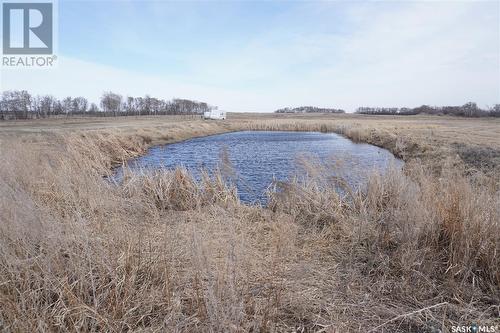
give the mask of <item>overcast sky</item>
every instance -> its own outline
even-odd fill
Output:
[[[52,94],[58,97],[84,96],[95,102],[104,91],[110,90],[126,95],[138,96],[147,94],[167,99],[175,97],[204,101],[229,111],[272,111],[280,107],[308,105],[341,108],[351,111],[360,106],[460,105],[473,100],[485,107],[500,102],[500,2],[445,1],[407,2],[388,1],[376,2],[348,2],[198,1],[180,2],[154,1],[71,1],[59,0],[58,68],[50,70],[1,70],[1,90],[25,89],[37,94]]]

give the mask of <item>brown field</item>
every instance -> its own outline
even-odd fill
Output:
[[[0,123],[0,268],[0,331],[163,331],[246,332],[301,331],[450,332],[452,325],[500,325],[500,119],[471,119],[430,116],[288,115],[230,114],[226,122],[208,121],[185,117],[74,118]],[[372,175],[366,191],[350,191],[342,198],[334,190],[339,181],[325,178],[321,166],[305,162],[309,177],[289,184],[278,184],[281,191],[270,194],[269,208],[241,205],[234,190],[226,185],[223,171],[197,182],[183,170],[163,171],[141,176],[129,174],[122,186],[113,186],[103,179],[113,166],[145,152],[153,144],[168,143],[193,137],[244,129],[271,130],[309,130],[340,133],[352,139],[385,147],[407,162],[404,171],[393,170],[384,176]]]
[[[500,119],[492,118],[469,118],[426,116],[391,116],[300,114],[229,114],[229,120],[223,123],[201,121],[199,117],[185,116],[129,117],[105,118],[69,118],[23,121],[0,122],[0,138],[13,137],[26,137],[35,134],[40,135],[58,133],[62,134],[78,132],[95,133],[112,133],[122,136],[145,135],[153,141],[147,144],[163,144],[196,136],[219,133],[232,130],[261,129],[313,130],[337,132],[357,141],[371,143],[388,149],[404,159],[420,158],[426,162],[432,162],[439,166],[446,157],[458,156],[470,167],[484,171],[491,171],[500,164]]]

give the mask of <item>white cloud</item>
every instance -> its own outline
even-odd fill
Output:
[[[355,3],[310,3],[282,15],[268,31],[241,42],[241,48],[219,51],[215,45],[213,52],[207,51],[186,55],[188,71],[178,76],[147,75],[130,69],[120,69],[60,56],[58,69],[47,71],[24,71],[2,70],[2,89],[26,89],[36,93],[49,93],[61,97],[68,95],[87,97],[96,101],[104,90],[110,90],[134,96],[148,94],[164,98],[181,97],[202,100],[231,111],[270,111],[283,106],[311,105],[341,107],[351,111],[361,105],[394,106],[416,106],[421,104],[448,105],[475,101],[484,106],[500,102],[500,40],[498,3],[466,2]],[[300,20],[305,11],[310,11],[310,17],[322,13],[318,18],[326,29],[317,29]],[[333,32],[336,23],[333,14],[338,8],[343,18],[344,29],[340,32]],[[300,26],[292,31],[284,30],[285,22],[294,21]],[[328,21],[328,11],[332,12],[332,21]]]
[[[50,94],[60,98],[67,96],[83,96],[94,102],[98,101],[103,92],[111,90],[124,95],[135,96],[143,96],[147,94],[167,99],[174,98],[189,98],[207,102],[211,104],[223,107],[249,103],[257,97],[249,93],[192,84],[182,83],[179,79],[153,76],[84,61],[65,57],[59,57],[57,67],[50,69],[5,69],[1,70],[0,85],[1,90],[27,90],[36,94]]]

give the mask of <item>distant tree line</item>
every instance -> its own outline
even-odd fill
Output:
[[[300,106],[302,107],[290,108],[288,107],[276,110],[275,113],[345,113],[345,111],[340,109],[328,108],[322,108],[310,106]]]
[[[359,107],[355,112],[361,114],[382,115],[415,115],[419,114],[438,115],[448,115],[464,117],[500,117],[500,104],[497,104],[490,108],[484,109],[479,108],[476,103],[470,102],[460,106],[446,106],[440,107],[424,105],[414,108],[405,108],[407,107],[399,108],[375,107]]]
[[[184,115],[189,114],[198,115],[215,108],[206,103],[184,99],[163,100],[147,95],[143,97],[123,97],[122,95],[111,92],[106,92],[102,95],[99,105],[89,102],[85,97],[67,97],[61,100],[50,95],[34,96],[24,90],[22,91],[4,91],[1,96],[0,103],[0,120],[15,119],[22,119],[45,118],[53,116],[76,115],[103,116],[151,115]]]

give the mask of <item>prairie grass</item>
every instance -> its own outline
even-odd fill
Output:
[[[287,120],[279,122],[231,123],[220,128],[214,123],[189,134],[186,124],[167,140],[236,129],[317,130],[338,132],[361,141],[378,139],[400,149],[407,162],[404,170],[393,169],[384,174],[372,174],[365,189],[350,189],[342,179],[327,177],[329,165],[302,163],[307,172],[287,183],[277,183],[269,194],[269,207],[246,206],[239,202],[236,191],[227,182],[227,165],[222,164],[220,171],[195,179],[183,169],[125,174],[122,185],[114,185],[104,178],[113,166],[141,153],[166,133],[155,128],[125,133],[114,130],[79,133],[50,134],[50,142],[44,137],[33,137],[28,141],[4,140],[1,146],[0,184],[0,330],[9,332],[54,331],[200,331],[204,332],[345,331],[450,331],[453,324],[499,324],[500,284],[500,192],[491,177],[473,181],[464,164],[449,155],[437,170],[416,158],[407,142],[393,135],[330,123]]]

